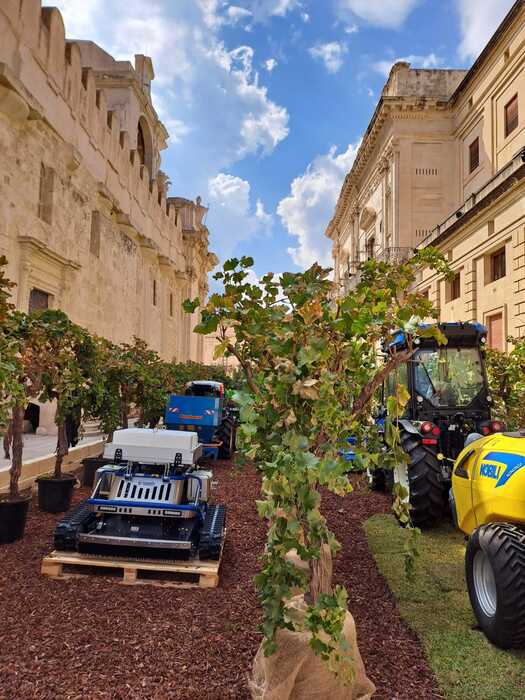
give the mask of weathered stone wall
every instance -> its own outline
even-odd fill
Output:
[[[190,337],[192,320],[183,316],[179,306],[185,296],[206,296],[208,271],[214,265],[214,256],[208,252],[206,227],[201,223],[205,208],[189,200],[168,201],[164,175],[159,171],[160,153],[168,136],[151,103],[149,86],[154,74],[149,58],[136,55],[134,67],[126,61],[116,61],[92,42],[66,42],[61,14],[54,8],[41,8],[40,0],[4,0],[0,7],[0,251],[9,257],[9,276],[17,283],[16,300],[18,307],[27,311],[31,289],[46,291],[51,305],[62,308],[77,322],[115,341],[130,340],[134,334],[142,337],[166,357],[202,360],[202,340]],[[144,147],[139,146],[139,122]]]

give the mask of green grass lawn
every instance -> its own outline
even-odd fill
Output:
[[[525,652],[504,652],[491,645],[480,631],[475,628],[476,621],[470,606],[464,578],[464,538],[449,525],[421,534],[418,547],[421,556],[417,559],[415,578],[409,582],[404,574],[403,547],[407,532],[398,526],[392,515],[375,515],[364,524],[370,547],[380,569],[396,598],[402,616],[421,639],[429,662],[437,678],[446,700],[525,700]]]

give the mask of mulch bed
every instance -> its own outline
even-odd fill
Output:
[[[252,468],[239,472],[227,463],[218,463],[214,471],[219,483],[216,499],[228,505],[228,534],[223,557],[219,588],[178,590],[140,586],[128,587],[98,576],[60,582],[40,576],[41,558],[50,551],[56,516],[41,513],[33,502],[24,541],[0,548],[0,700],[121,698],[229,700],[249,698],[246,679],[261,638],[255,630],[261,614],[252,581],[265,537],[265,527],[256,514],[255,503],[260,481]],[[335,565],[336,580],[348,587],[349,607],[356,619],[359,643],[368,673],[379,689],[374,698],[385,700],[410,700],[439,698],[434,679],[424,659],[419,642],[400,619],[392,597],[369,552],[360,523],[375,513],[389,510],[387,498],[369,492],[357,478],[355,493],[345,500],[329,494],[325,498],[325,512],[343,547]],[[89,495],[85,488],[75,493],[75,502]]]

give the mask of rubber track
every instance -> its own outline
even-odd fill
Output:
[[[200,559],[204,559],[219,560],[224,535],[226,516],[226,505],[210,505],[207,510],[206,517],[202,527],[199,543],[199,555]]]
[[[494,635],[492,640],[502,648],[525,648],[525,531],[514,525],[503,523],[494,523],[481,526],[469,541],[469,548],[476,537],[490,559],[493,568],[498,594],[498,602],[497,619],[494,629]]]
[[[442,479],[441,466],[434,451],[422,444],[419,438],[401,429],[400,436],[402,449],[408,454],[410,460],[408,467],[408,475],[411,511],[411,519],[414,526],[424,528],[430,527],[443,518],[446,502],[446,491]]]
[[[84,523],[95,515],[91,512],[89,506],[86,501],[83,501],[65,515],[63,519],[56,525],[54,533],[54,543],[55,549],[62,551],[75,551],[77,548],[77,534]]]

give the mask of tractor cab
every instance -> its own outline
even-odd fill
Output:
[[[185,396],[196,396],[223,399],[225,394],[223,383],[216,381],[197,380],[188,382],[185,386]]]
[[[236,425],[236,417],[230,409],[223,383],[210,380],[195,380],[187,383],[183,395],[173,394],[169,396],[165,414],[164,422],[168,430],[189,431],[197,433],[199,440],[203,445],[205,457],[229,459],[233,456],[235,449]]]
[[[485,367],[486,328],[479,323],[439,323],[438,327],[448,341],[442,346],[432,337],[418,338],[415,352],[407,362],[399,368],[398,373],[389,377],[383,389],[383,406],[387,405],[387,396],[395,394],[398,383],[405,384],[410,398],[401,417],[388,416],[383,409],[382,418],[390,417],[399,428],[401,445],[407,454],[409,462],[398,467],[393,476],[408,490],[413,524],[423,527],[432,525],[441,518],[446,507],[451,475],[451,464],[463,449],[467,436],[472,433],[488,435],[505,429],[500,422],[491,420],[491,400]],[[407,335],[400,332],[383,348],[386,355],[407,349]]]
[[[439,345],[434,338],[421,338],[416,351],[404,368],[397,380],[404,382],[411,396],[402,419],[410,422],[429,441],[424,444],[438,446],[440,452],[450,459],[455,459],[463,448],[466,436],[474,431],[485,436],[503,429],[501,422],[491,420],[491,400],[485,368],[486,328],[479,323],[441,323],[439,328],[447,339],[447,345]],[[398,333],[386,351],[401,350],[406,347],[406,336]],[[390,377],[390,387],[397,379]]]

